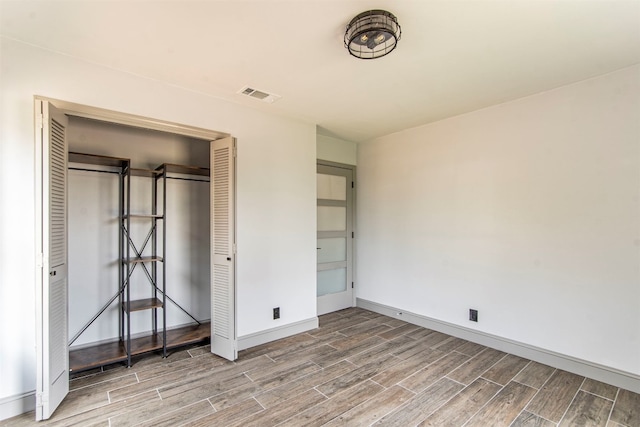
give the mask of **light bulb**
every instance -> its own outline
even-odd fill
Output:
[[[376,36],[374,40],[376,44],[379,44],[384,42],[386,38],[386,37],[384,33],[380,33],[380,34]]]

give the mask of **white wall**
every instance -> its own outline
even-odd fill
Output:
[[[317,134],[317,159],[324,160],[351,165],[357,165],[357,144],[352,142],[324,135],[320,134]]]
[[[315,280],[315,167],[316,161],[315,126],[262,113],[196,93],[98,66],[3,38],[1,42],[0,83],[0,141],[0,304],[0,343],[0,404],[35,389],[34,208],[34,137],[33,96],[38,95],[230,133],[238,139],[237,213],[238,243],[238,335],[242,336],[316,317]],[[271,308],[281,306],[281,320],[273,321]]]
[[[357,297],[549,350],[636,375],[640,374],[640,111],[640,65],[614,73],[497,106],[386,136],[358,146],[358,280]],[[479,323],[468,322],[468,308],[479,309]]]

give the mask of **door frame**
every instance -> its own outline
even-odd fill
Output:
[[[352,194],[351,228],[353,233],[352,244],[351,270],[353,286],[351,307],[356,307],[357,273],[356,267],[357,259],[357,240],[358,236],[357,227],[357,177],[357,166],[353,165],[318,159],[317,158],[316,166],[326,166],[349,170],[351,170],[353,186],[351,190]]]
[[[74,103],[57,99],[36,95],[34,99],[34,105],[40,102],[51,104],[60,112],[68,116],[72,116],[91,119],[109,123],[130,126],[143,129],[154,130],[211,141],[232,136],[230,134],[192,126],[131,114]],[[43,211],[43,188],[36,183],[35,206],[36,217],[35,232],[36,237],[39,236],[39,229],[43,220],[48,220],[42,217]],[[36,261],[35,265],[36,289],[42,289],[43,282],[42,267],[42,258],[48,256],[48,248],[42,248],[45,252],[41,253],[41,249],[36,244]],[[37,115],[34,124],[36,131],[35,145],[37,151],[38,139],[37,131],[39,126]],[[42,325],[37,325],[36,336],[42,335]],[[237,318],[233,317],[234,335],[233,339],[237,342],[237,335],[234,330]],[[36,169],[44,165],[38,163],[38,159],[36,159]],[[36,305],[42,302],[36,294]],[[38,375],[37,382],[43,379]],[[35,310],[42,310],[38,305]],[[235,314],[237,307],[232,307]],[[234,283],[234,289],[238,284]],[[234,299],[234,305],[238,303]],[[45,161],[43,158],[41,163]]]

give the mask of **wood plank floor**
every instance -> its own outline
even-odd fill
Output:
[[[117,365],[73,375],[70,384],[71,391],[51,420],[36,424],[33,412],[0,422],[1,426],[90,426],[297,426],[530,426],[567,426],[640,427],[640,395],[515,356],[361,309],[355,308],[321,316],[319,329],[243,351],[236,363],[229,362],[210,354],[208,346],[177,349],[166,360],[152,354],[137,360],[132,369]]]

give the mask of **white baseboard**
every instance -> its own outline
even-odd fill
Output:
[[[319,322],[317,317],[312,318],[289,324],[256,333],[238,337],[238,351],[246,349],[269,342],[284,338],[318,328]]]
[[[522,357],[557,368],[635,392],[640,394],[640,375],[638,375],[548,350],[483,332],[478,331],[405,311],[401,309],[358,298],[357,299],[357,306],[389,317],[398,318],[410,323],[470,341]]]
[[[20,395],[11,396],[6,398],[0,399],[0,420],[3,420],[17,416],[27,412],[35,410],[35,391],[31,391]],[[35,414],[34,419],[35,421]]]

